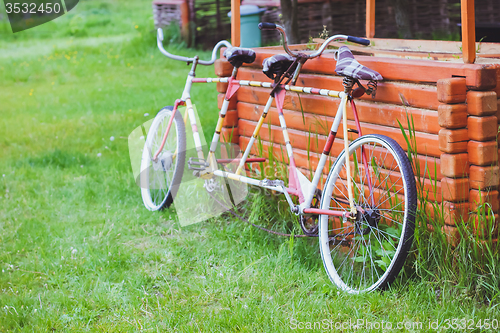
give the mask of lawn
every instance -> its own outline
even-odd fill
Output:
[[[13,35],[4,18],[0,31],[0,331],[78,331],[125,332],[132,331],[237,331],[280,332],[313,326],[318,331],[337,327],[345,332],[354,331],[353,323],[361,324],[359,331],[379,331],[390,324],[395,331],[459,331],[458,327],[446,329],[456,319],[479,332],[475,324],[499,319],[498,292],[498,266],[490,267],[484,275],[474,275],[483,268],[472,267],[471,253],[448,248],[425,246],[423,238],[417,241],[407,265],[391,290],[353,297],[337,291],[325,275],[316,239],[290,239],[264,233],[228,216],[182,228],[173,210],[151,213],[145,209],[130,166],[127,138],[132,130],[153,116],[181,94],[188,66],[165,59],[156,48],[150,0],[95,0],[80,2],[72,12],[45,25]],[[215,126],[217,113],[215,85],[199,85],[193,94],[207,136]],[[265,208],[262,202],[257,207],[260,224],[286,229],[290,224]],[[171,52],[208,58],[209,52],[183,48],[175,42],[178,35],[173,29],[169,35]],[[198,77],[212,76],[213,68],[199,68]],[[497,259],[486,264],[497,265]],[[425,249],[429,258],[422,258]]]

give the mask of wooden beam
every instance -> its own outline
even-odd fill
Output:
[[[475,17],[474,0],[461,0],[461,12],[462,34],[462,47],[463,59],[464,63],[470,64],[475,62],[476,55],[475,50]]]
[[[240,0],[231,0],[231,42],[233,46],[240,46]]]
[[[397,81],[425,82],[434,83],[443,78],[457,76],[466,77],[466,85],[474,90],[491,90],[495,89],[497,80],[497,69],[492,65],[476,64],[464,66],[463,63],[452,62],[432,61],[416,59],[405,59],[397,58],[365,56],[359,55],[354,58],[367,67],[380,73],[386,80]],[[324,53],[321,57],[315,58],[307,61],[304,65],[301,73],[316,73],[337,75],[335,71],[336,62],[334,59],[334,53]],[[284,53],[282,47],[269,47],[267,48],[260,48],[256,55],[256,59],[251,66],[257,66],[263,62],[265,58]]]
[[[190,13],[188,0],[184,0],[181,4],[180,6],[181,12],[181,34],[184,41],[186,42],[187,46],[190,46],[191,39],[190,32]]]
[[[366,37],[369,38],[373,38],[375,34],[375,0],[366,0]]]

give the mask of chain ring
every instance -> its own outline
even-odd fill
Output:
[[[310,236],[317,236],[318,232],[318,219],[319,215],[315,214],[310,215],[300,215],[300,225],[305,235]],[[319,208],[321,200],[321,196],[322,192],[318,189],[316,189],[313,199],[311,203],[311,208]]]
[[[207,192],[211,193],[215,191],[215,190],[222,189],[222,187],[218,179],[214,178],[205,179],[205,181],[203,186],[206,190]]]

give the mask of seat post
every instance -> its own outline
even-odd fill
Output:
[[[232,79],[236,79],[237,74],[238,70],[238,67],[234,66],[233,69],[231,76]]]
[[[348,95],[350,96],[353,86],[355,82],[356,81],[352,78],[348,76],[344,76],[342,84],[343,84],[344,88],[344,92]]]

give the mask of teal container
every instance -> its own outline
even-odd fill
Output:
[[[265,9],[261,9],[257,6],[253,5],[244,5],[240,7],[240,35],[241,47],[252,48],[261,46],[261,32],[257,25],[260,23],[260,18]],[[231,12],[229,12],[227,16],[231,17]]]

